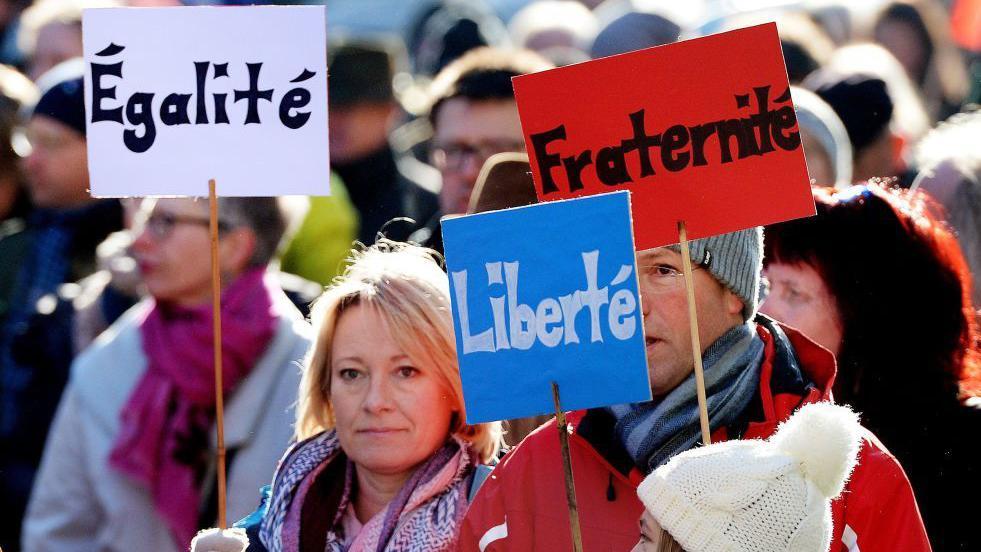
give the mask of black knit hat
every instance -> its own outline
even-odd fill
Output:
[[[805,79],[804,85],[812,90],[831,106],[844,124],[855,151],[860,151],[874,142],[888,126],[893,113],[894,105],[883,80],[867,74],[842,75],[820,70]]]
[[[386,103],[394,100],[393,81],[393,54],[385,44],[366,41],[359,42],[335,43],[329,47],[328,72],[328,104],[335,107],[363,103]]]
[[[75,130],[84,137],[86,133],[86,122],[84,100],[83,79],[79,77],[74,77],[54,84],[44,92],[34,108],[31,116],[43,115],[51,118]]]

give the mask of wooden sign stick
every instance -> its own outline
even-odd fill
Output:
[[[711,444],[711,438],[709,422],[700,343],[698,332],[697,313],[696,309],[692,268],[687,237],[685,221],[679,221],[678,225],[683,269],[689,310],[690,330],[694,363],[694,369],[702,439],[704,445]]]
[[[224,442],[222,360],[221,337],[221,285],[218,250],[219,239],[216,188],[216,181],[212,178],[209,182],[209,193],[211,249],[213,307],[213,320],[216,412],[217,442],[218,514],[218,527],[223,530],[227,528],[226,519],[226,475],[225,471],[226,453]]]
[[[558,429],[563,461],[567,500],[569,508],[570,525],[572,534],[573,548],[574,552],[583,552],[582,541],[577,502],[575,493],[568,434],[568,425],[560,403],[559,388],[557,383],[553,381],[552,386],[556,415],[556,425]]]

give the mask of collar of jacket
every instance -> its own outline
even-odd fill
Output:
[[[765,438],[773,433],[780,422],[788,418],[794,410],[806,403],[832,400],[831,389],[836,373],[835,360],[832,354],[795,330],[759,314],[756,318],[758,331],[765,344],[764,360],[761,369],[760,388],[756,398],[747,409],[743,418],[733,426],[720,428],[712,433],[713,442],[737,438]],[[568,415],[568,421],[573,427],[572,437],[593,450],[608,464],[609,468],[636,485],[643,477],[615,435],[613,416],[604,410],[598,408],[573,412]]]

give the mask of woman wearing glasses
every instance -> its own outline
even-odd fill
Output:
[[[213,426],[215,420],[210,243],[207,202],[186,199],[163,199],[145,204],[132,247],[150,297],[130,310],[77,358],[49,438],[23,529],[24,550],[186,550],[197,528],[215,525],[217,504]],[[225,394],[225,441],[228,464],[228,519],[237,519],[253,509],[255,492],[267,481],[292,433],[292,408],[300,378],[299,366],[310,344],[310,329],[291,303],[269,277],[267,268],[289,224],[280,200],[273,198],[223,198],[219,204],[219,266],[222,278],[223,389]]]
[[[981,491],[981,466],[976,455],[977,437],[981,433],[979,336],[971,299],[971,278],[955,236],[931,214],[934,207],[923,194],[901,192],[873,184],[853,187],[834,193],[826,188],[813,191],[818,215],[766,228],[766,275],[772,288],[760,311],[798,329],[835,354],[839,366],[834,386],[835,399],[859,411],[863,424],[874,432],[898,459],[909,477],[935,550],[976,550],[981,541],[971,509],[963,507],[962,497],[976,497]]]

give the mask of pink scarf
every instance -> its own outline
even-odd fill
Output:
[[[121,413],[121,429],[110,455],[110,466],[150,489],[157,510],[166,521],[179,546],[186,550],[197,529],[200,498],[199,470],[203,463],[187,457],[206,454],[215,406],[212,305],[188,308],[156,303],[141,325],[143,349],[148,360],[147,369]],[[226,396],[248,375],[273,336],[276,320],[270,291],[264,281],[265,269],[254,269],[244,273],[223,292],[221,309],[223,369],[223,390]]]

